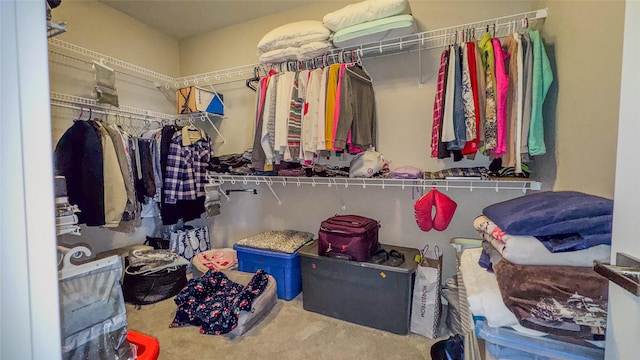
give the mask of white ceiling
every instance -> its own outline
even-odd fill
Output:
[[[300,6],[308,5],[310,1],[282,1],[260,0],[253,1],[235,0],[113,0],[99,0],[105,4],[134,18],[139,21],[175,38],[180,39],[208,32],[220,28],[262,17]]]

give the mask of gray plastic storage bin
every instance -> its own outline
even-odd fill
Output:
[[[317,241],[300,249],[303,296],[303,309],[343,320],[403,335],[409,333],[413,284],[417,264],[414,259],[420,252],[416,249],[395,246],[383,245],[386,251],[394,249],[404,254],[405,262],[397,267],[376,264],[368,262],[358,262],[319,256],[317,252]]]

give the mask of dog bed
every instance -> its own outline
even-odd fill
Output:
[[[232,331],[227,334],[233,337],[241,335],[245,333],[263,317],[271,311],[277,301],[277,291],[276,280],[270,275],[269,279],[263,292],[253,300],[250,311],[241,311],[239,315],[237,327]],[[236,283],[244,285],[248,284],[251,280],[254,274],[252,273],[241,272],[236,270],[229,269],[222,271],[230,280]],[[194,258],[193,265],[193,278],[200,277],[210,269],[197,264],[196,258]]]

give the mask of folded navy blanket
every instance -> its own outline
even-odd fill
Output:
[[[488,206],[482,213],[507,233],[513,235],[546,236],[562,234],[579,234],[583,240],[576,241],[575,237],[571,238],[574,245],[568,247],[557,241],[543,242],[551,252],[567,251],[583,249],[600,244],[611,244],[611,234],[613,215],[613,201],[605,198],[572,191],[547,191],[528,195]]]

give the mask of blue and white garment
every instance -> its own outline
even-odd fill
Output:
[[[210,138],[207,134],[205,139],[200,140],[191,145],[183,145],[182,136],[182,132],[176,132],[172,138],[167,159],[166,175],[164,181],[165,196],[164,203],[175,204],[179,200],[196,200],[197,198],[205,195],[204,186],[207,182],[206,177],[206,169],[211,156],[211,142]]]
[[[178,230],[170,234],[170,243],[169,248],[190,262],[197,254],[211,249],[211,245],[208,228],[209,227],[205,226],[204,227],[185,230]]]

